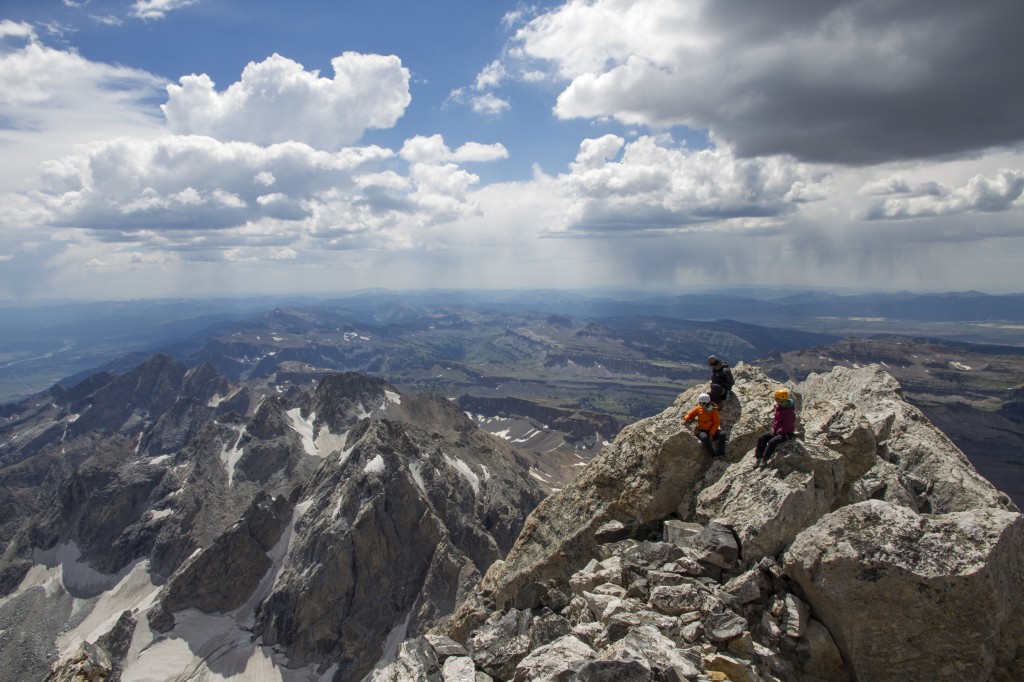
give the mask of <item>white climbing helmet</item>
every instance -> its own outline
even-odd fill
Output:
[[[711,398],[709,394],[705,393],[701,393],[698,398],[698,403],[702,405],[711,403]]]

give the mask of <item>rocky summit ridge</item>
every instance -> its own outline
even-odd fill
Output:
[[[694,385],[661,414],[629,425],[573,482],[535,508],[507,556],[490,567],[480,583],[442,628],[402,643],[397,660],[369,674],[373,681],[425,680],[447,682],[553,680],[592,682],[608,680],[859,681],[1024,680],[1024,520],[1009,498],[981,477],[952,442],[903,399],[899,384],[879,366],[835,369],[788,385],[797,402],[799,438],[782,445],[766,468],[755,468],[752,447],[771,421],[771,395],[777,385],[759,370],[741,364],[733,370],[738,383],[722,414],[729,439],[724,460],[712,460],[680,419],[705,387]]]

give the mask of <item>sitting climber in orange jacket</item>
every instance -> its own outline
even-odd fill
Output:
[[[686,414],[682,420],[684,424],[689,424],[696,420],[695,434],[711,457],[724,457],[725,435],[720,428],[720,413],[716,405],[712,403],[710,395],[706,393],[701,393],[698,398],[698,405]],[[717,441],[717,452],[712,445],[712,441]]]

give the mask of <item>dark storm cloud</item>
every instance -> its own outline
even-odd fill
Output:
[[[967,154],[995,146],[1015,145],[1024,140],[1024,39],[1024,3],[1019,0],[887,0],[744,2],[737,0],[650,0],[628,4],[597,0],[585,7],[575,2],[527,26],[517,37],[524,54],[553,61],[571,82],[558,99],[555,112],[564,118],[612,116],[630,124],[668,125],[681,124],[708,129],[742,156],[788,154],[802,160],[856,165]],[[609,13],[617,14],[616,32],[600,31],[598,22],[608,22]],[[554,51],[555,38],[563,40],[563,50]]]

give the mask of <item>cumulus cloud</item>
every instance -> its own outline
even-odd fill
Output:
[[[81,153],[44,165],[44,196],[59,225],[105,231],[222,229],[285,214],[296,220],[309,214],[301,205],[324,192],[354,187],[354,176],[373,170],[393,153],[380,147],[349,148],[337,153],[316,150],[302,143],[285,143],[266,147],[240,142],[225,143],[204,136],[167,136],[151,141],[127,138],[87,145]]]
[[[580,234],[613,232],[640,234],[652,231],[672,231],[720,221],[775,218],[794,212],[801,203],[827,196],[829,175],[785,157],[738,159],[727,147],[694,151],[674,145],[671,139],[645,136],[629,143],[617,136],[607,135],[600,138],[584,140],[569,173],[558,176],[559,189],[571,204],[570,219],[564,227],[565,232]]]
[[[471,88],[456,88],[450,92],[449,101],[470,106],[475,113],[488,116],[498,116],[510,108],[511,104],[508,99],[495,94],[494,90],[502,85],[507,79],[509,75],[506,70],[505,64],[500,60],[495,60],[482,69],[477,75]]]
[[[837,0],[819,3],[790,0],[768,3],[745,3],[717,0],[573,0],[520,26],[507,53],[510,59],[527,59],[550,66],[568,84],[558,97],[554,112],[561,118],[613,117],[624,123],[657,126],[683,125],[711,131],[743,157],[785,154],[804,160],[856,165],[963,153],[1024,141],[1024,89],[1010,85],[1024,67],[1018,27],[1024,24],[1024,4],[1013,0],[983,0],[971,3],[948,0],[891,0],[883,8],[869,0]]]
[[[214,82],[206,74],[181,77],[179,85],[168,85],[168,102],[162,106],[169,127],[174,133],[205,135],[224,141],[244,141],[264,145],[290,141],[302,142],[317,148],[333,150],[358,140],[368,128],[391,128],[403,114],[411,99],[409,91],[409,72],[398,57],[347,52],[332,60],[334,78],[322,78],[317,71],[306,71],[301,64],[276,54],[259,63],[249,63],[244,69],[240,80],[221,92],[216,91]]]
[[[977,174],[962,187],[952,189],[934,181],[913,185],[900,175],[865,184],[861,191],[865,194],[886,197],[872,204],[863,217],[869,220],[920,218],[961,214],[971,212],[991,213],[1002,212],[1022,206],[1021,198],[1024,193],[1024,171],[1003,169],[993,179]]]
[[[469,193],[480,178],[459,167],[462,162],[491,161],[506,156],[503,146],[469,142],[451,151],[440,136],[412,138],[405,143],[400,156],[380,146],[351,147],[332,153],[294,142],[263,146],[245,142],[222,142],[206,136],[167,136],[151,140],[124,138],[85,145],[77,154],[44,164],[43,189],[35,194],[37,210],[47,210],[46,222],[73,234],[76,230],[105,243],[181,253],[190,260],[222,258],[230,251],[255,259],[262,251],[268,258],[290,260],[318,249],[390,250],[419,248],[431,242],[417,231],[462,218],[478,210]],[[391,168],[401,159],[409,164],[405,176]]]

